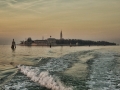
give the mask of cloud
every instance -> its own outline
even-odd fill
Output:
[[[10,0],[12,1],[8,0],[4,0],[6,1],[0,1],[0,7],[2,7],[2,9],[6,9],[8,11],[17,10],[15,11],[19,10],[22,11],[20,10],[31,11],[38,13],[40,13],[40,11],[35,10],[37,9],[33,9],[30,7],[33,7],[37,5],[38,4],[44,0],[39,0],[35,1],[31,0],[27,1],[29,0],[24,1],[20,0],[22,1],[18,0],[20,1],[16,0]]]
[[[20,11],[24,11],[28,12],[31,11],[36,13],[47,12],[56,11],[53,13],[60,11],[58,10],[63,10],[64,12],[65,8],[67,8],[69,8],[67,9],[75,7],[74,4],[77,5],[75,4],[79,1],[77,0],[71,1],[73,0],[67,1],[65,1],[61,0],[63,1],[57,0],[6,0],[2,1],[4,0],[0,1],[1,5],[0,3],[0,7],[5,8],[7,8],[7,11],[11,11],[13,10]]]
[[[96,36],[97,37],[103,37],[103,35],[101,34],[105,33],[104,37],[114,37],[119,36],[118,33],[120,31],[114,31],[117,30],[120,28],[120,19],[119,21],[120,13],[120,4],[119,6],[120,0],[99,0],[101,1],[97,0],[0,0],[0,28],[1,33],[7,36],[5,33],[14,30],[20,30],[21,32],[25,31],[25,32],[29,30],[31,34],[32,33],[33,35],[32,29],[37,31],[41,33],[48,33],[54,30],[61,29],[61,28],[69,32],[76,32],[83,33],[83,34],[86,38],[85,34],[88,35],[92,36],[94,33]],[[75,38],[76,37],[80,37],[80,35],[75,35],[78,33],[74,33]],[[5,30],[7,31],[3,33],[1,30]],[[90,30],[94,30],[94,32],[90,32]],[[110,33],[110,29],[113,32],[111,33]],[[54,32],[54,35],[50,34],[53,36],[56,34]],[[27,35],[28,35],[28,33],[24,34]],[[86,32],[89,31],[88,33]],[[110,34],[108,35],[109,32]],[[114,36],[111,35],[113,34]]]

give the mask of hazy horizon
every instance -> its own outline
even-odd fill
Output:
[[[120,44],[120,35],[119,37],[120,29],[120,4],[119,6],[120,1],[118,0],[67,0],[19,0],[0,0],[0,44],[11,44],[13,37],[17,43],[22,40],[24,40],[29,37],[30,37],[34,40],[35,39],[42,39],[43,36],[45,39],[49,38],[50,34],[53,38],[60,38],[60,31],[62,30],[63,34],[63,38],[68,39],[80,39],[85,40],[102,41],[106,41],[118,43]]]

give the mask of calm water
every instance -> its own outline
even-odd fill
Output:
[[[45,47],[37,47],[31,46],[33,47],[17,46],[17,47],[15,51],[11,50],[10,46],[8,45],[0,46],[0,47],[0,90],[52,90],[120,90],[120,74],[119,69],[120,71],[120,48],[119,46],[99,47],[69,47],[51,47],[53,48]]]

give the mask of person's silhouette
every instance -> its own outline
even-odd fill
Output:
[[[14,38],[12,42],[11,48],[14,49],[16,48],[16,44],[14,40]]]

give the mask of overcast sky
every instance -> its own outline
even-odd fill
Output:
[[[36,39],[40,39],[44,36],[45,39],[49,37],[50,35],[55,38],[60,38],[60,34],[59,36],[61,29],[63,32],[63,38],[67,39],[70,38],[88,40],[95,40],[95,41],[99,40],[103,40],[113,42],[120,43],[120,0],[0,0],[0,43],[4,44],[6,43],[10,43],[14,37],[17,43],[21,40],[25,40],[25,38],[32,37],[30,38]]]

